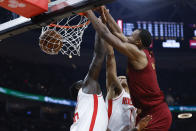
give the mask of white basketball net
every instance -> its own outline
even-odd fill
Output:
[[[87,28],[89,24],[88,23],[88,18],[84,16],[78,15],[74,15],[61,20],[56,23],[53,23],[57,26],[51,26],[49,25],[45,27],[42,27],[42,34],[47,31],[49,30],[53,30],[57,32],[62,36],[63,40],[63,45],[60,51],[63,55],[67,55],[70,57],[72,57],[72,55],[76,55],[80,56],[80,45],[82,41],[82,37],[85,29]]]

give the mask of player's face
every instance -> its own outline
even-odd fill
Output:
[[[124,87],[122,88],[127,88],[128,86],[126,76],[118,76],[118,80],[119,78],[120,84]]]
[[[131,44],[135,44],[136,46],[140,46],[142,44],[140,39],[139,36],[140,31],[139,30],[135,30],[129,38],[128,36],[128,40]]]

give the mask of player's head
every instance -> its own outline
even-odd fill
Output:
[[[77,100],[78,93],[83,84],[83,80],[80,80],[72,84],[72,86],[70,88],[70,93],[73,100]]]
[[[149,48],[150,46],[152,41],[152,37],[149,31],[144,29],[137,29],[135,30],[134,30],[132,34],[129,38],[130,43],[135,44],[140,48]]]
[[[125,90],[127,91],[128,89],[127,79],[126,76],[118,76],[118,80],[119,78],[120,83]]]

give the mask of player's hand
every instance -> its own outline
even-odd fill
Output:
[[[101,7],[99,6],[100,7],[93,8],[93,11],[100,13],[101,11]]]
[[[93,8],[93,11],[97,12],[101,14],[103,10],[104,11],[106,9],[105,6],[98,6],[100,7]]]
[[[101,17],[103,23],[105,24],[107,21],[104,10],[106,8],[103,6],[99,6],[101,7],[97,7],[92,10],[95,11],[99,13]]]
[[[87,11],[83,12],[84,13],[87,15],[91,13],[93,11],[91,10],[85,10]]]
[[[148,124],[151,119],[152,121],[152,116],[150,115],[148,115],[146,116],[139,121],[139,124],[138,122],[136,129],[137,127],[138,131],[143,131],[141,130],[145,129]]]

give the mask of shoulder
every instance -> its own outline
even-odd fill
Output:
[[[140,51],[140,55],[138,55],[136,59],[132,60],[134,59],[128,58],[128,60],[129,62],[135,70],[141,70],[145,68],[148,64],[148,57],[144,50],[138,50]]]

